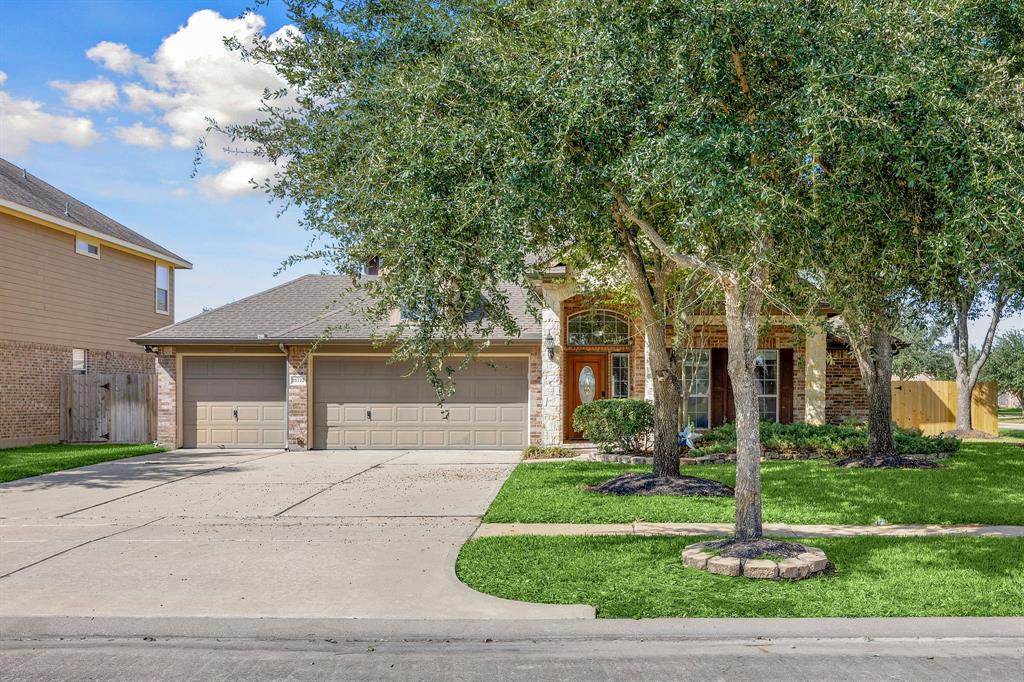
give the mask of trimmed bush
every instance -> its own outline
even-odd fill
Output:
[[[653,404],[644,399],[605,399],[583,404],[576,408],[573,415],[573,422],[575,430],[583,433],[584,437],[598,446],[601,451],[633,453],[647,450],[653,431]]]
[[[802,423],[786,424],[761,422],[761,445],[766,450],[785,453],[827,453],[837,457],[842,457],[864,453],[868,451],[868,434],[866,428],[847,425],[811,425]],[[959,439],[939,436],[923,436],[920,431],[894,427],[894,439],[899,454],[931,454],[956,452],[960,446]],[[735,424],[728,423],[705,432],[699,443],[700,447],[694,451],[694,455],[707,454],[734,453],[736,449]]]
[[[565,458],[571,458],[575,456],[579,453],[570,448],[551,445],[537,445],[533,444],[526,447],[522,453],[523,460],[532,459]]]

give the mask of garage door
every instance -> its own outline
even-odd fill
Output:
[[[528,409],[527,359],[503,358],[492,361],[494,366],[481,360],[457,374],[456,392],[446,403],[447,414],[437,403],[436,394],[421,372],[408,377],[409,366],[375,358],[346,358],[316,357],[314,364],[314,448],[489,449],[522,448],[527,444]]]
[[[286,439],[286,402],[285,363],[282,357],[187,358],[183,362],[183,443],[185,447],[284,448]]]

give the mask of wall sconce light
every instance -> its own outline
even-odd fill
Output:
[[[555,341],[554,337],[550,333],[544,339],[544,344],[549,360],[553,360],[555,355]]]

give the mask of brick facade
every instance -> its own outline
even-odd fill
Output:
[[[860,375],[858,364],[852,352],[842,349],[830,348],[826,372],[826,419],[828,423],[839,424],[849,420],[863,421],[867,419],[868,411],[868,396]]]
[[[156,360],[157,385],[157,442],[169,447],[176,447],[178,435],[177,430],[177,358],[172,348],[161,347]]]
[[[59,441],[60,379],[72,368],[72,347],[66,346],[0,340],[0,441],[0,448],[43,443],[55,443]],[[87,347],[88,373],[137,373],[150,374],[155,371],[153,356],[141,352],[135,353]]]
[[[287,394],[288,444],[289,450],[305,450],[311,447],[312,434],[309,433],[309,365],[309,346],[288,346],[287,365],[287,379],[288,383]]]

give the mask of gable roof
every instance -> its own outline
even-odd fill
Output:
[[[104,239],[124,247],[166,260],[178,267],[188,269],[193,265],[176,254],[154,242],[4,159],[0,158],[0,207],[5,207],[42,219],[60,226]]]
[[[367,318],[366,312],[372,303],[369,293],[346,275],[307,275],[259,293],[132,339],[136,342],[149,345],[189,343],[265,343],[329,341],[369,341],[390,331],[386,323],[382,325]],[[493,340],[540,340],[540,326],[527,310],[527,291],[511,286],[507,288],[510,309],[522,332],[516,339],[507,339],[496,329]]]

